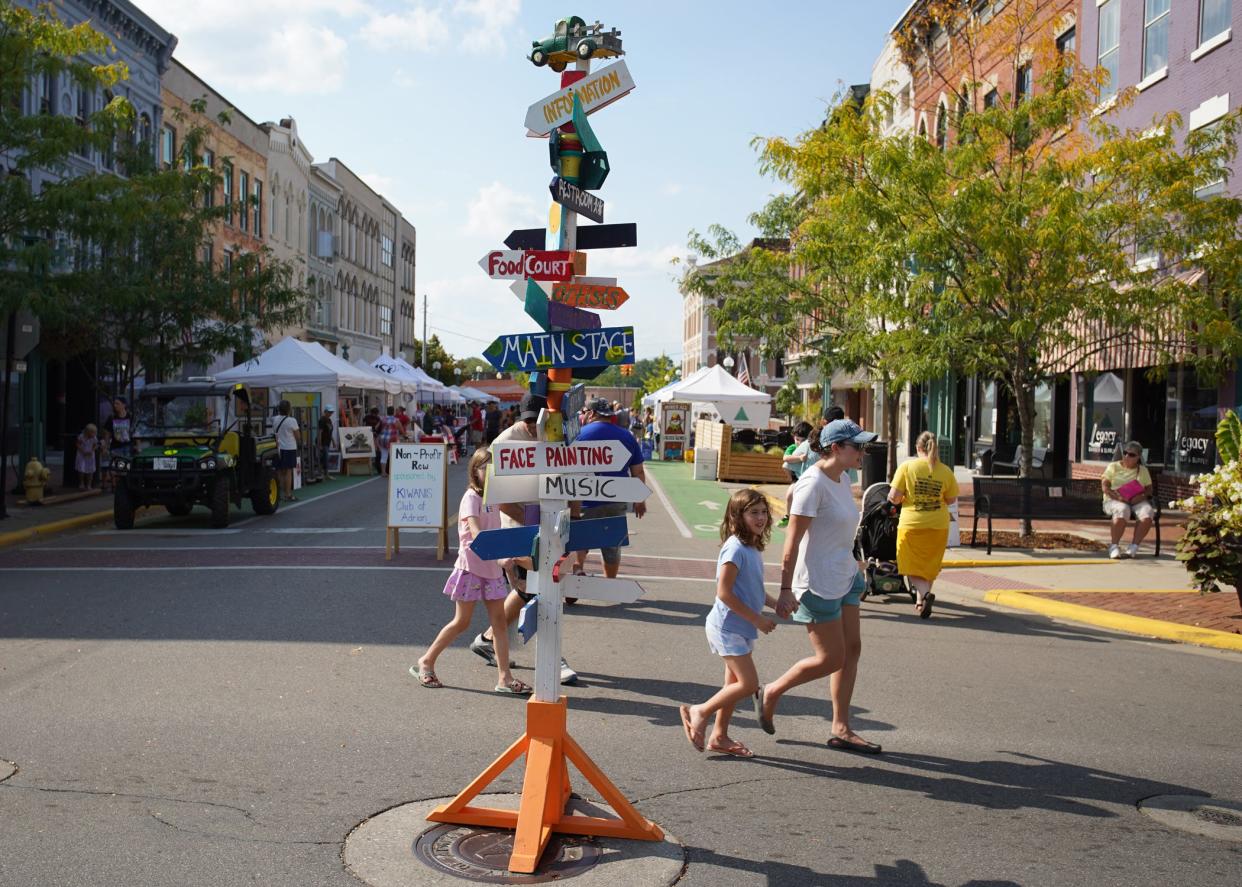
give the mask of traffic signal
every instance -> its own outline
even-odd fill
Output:
[[[634,368],[634,364],[624,364],[620,366],[620,374],[627,377],[633,375]]]

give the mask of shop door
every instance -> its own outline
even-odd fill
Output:
[[[1168,385],[1166,380],[1151,381],[1144,370],[1134,370],[1133,377],[1131,407],[1130,438],[1138,441],[1148,450],[1147,463],[1161,465],[1165,464],[1165,426],[1167,393]]]

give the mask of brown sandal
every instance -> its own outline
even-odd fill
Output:
[[[422,687],[432,689],[438,689],[444,686],[432,669],[423,669],[416,665],[410,667],[409,673],[417,679]]]

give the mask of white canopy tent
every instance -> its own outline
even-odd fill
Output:
[[[476,401],[482,403],[486,403],[493,402],[500,403],[500,398],[478,389],[472,388],[468,386],[460,386],[459,391],[468,401]]]
[[[712,366],[700,371],[668,389],[666,399],[692,402],[692,410],[697,416],[698,404],[709,404],[727,423],[736,428],[766,428],[771,411],[772,396],[763,391],[745,386],[719,366]]]
[[[219,381],[240,382],[253,387],[276,389],[280,391],[319,391],[331,398],[326,402],[335,402],[337,389],[344,387],[382,391],[386,390],[386,380],[376,373],[367,373],[334,356],[320,345],[287,337],[256,357],[242,364],[216,374]]]
[[[679,386],[684,382],[688,383],[702,377],[710,368],[702,367],[682,380],[678,379],[671,381],[662,387],[646,395],[642,399],[643,406],[652,407],[669,400],[674,399],[671,393],[673,389]]]

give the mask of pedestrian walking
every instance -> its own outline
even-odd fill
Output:
[[[131,440],[133,435],[133,422],[128,412],[127,400],[123,397],[117,395],[112,402],[112,415],[105,420],[103,426],[103,431],[107,433],[111,441],[111,450],[114,455],[125,456],[130,455]]]
[[[897,533],[897,571],[908,578],[916,593],[915,611],[921,619],[930,618],[935,597],[931,589],[941,569],[951,518],[948,507],[956,502],[959,491],[953,472],[938,459],[938,440],[931,431],[923,431],[916,440],[916,458],[904,462],[898,467],[891,484],[889,501],[902,506]]]
[[[76,438],[75,468],[78,478],[78,487],[80,491],[90,490],[94,488],[94,476],[97,466],[97,455],[99,447],[99,443],[97,426],[93,423],[88,423]]]
[[[645,482],[645,472],[641,448],[629,430],[612,424],[613,407],[605,398],[595,398],[587,402],[581,413],[581,429],[574,443],[583,443],[602,440],[619,440],[630,452],[630,458],[621,470],[609,472],[596,472],[602,476],[634,477]],[[577,506],[578,514],[573,514],[576,505],[571,502],[571,514],[576,519],[590,519],[621,516],[627,512],[625,503],[586,501]],[[621,555],[619,546],[601,549],[605,575],[610,578],[615,578],[619,570]],[[587,551],[579,551],[576,555],[576,562],[572,572],[578,574],[583,573]],[[633,505],[635,516],[640,519],[645,515],[646,507],[641,501]]]
[[[769,734],[775,733],[773,718],[779,699],[792,688],[829,675],[833,717],[828,747],[869,754],[880,754],[881,746],[862,739],[850,726],[850,707],[861,651],[859,603],[865,584],[856,544],[859,509],[852,495],[847,471],[861,466],[862,446],[877,437],[849,420],[839,419],[826,424],[811,448],[819,459],[804,472],[795,487],[789,528],[783,550],[777,615],[805,624],[813,654],[795,663],[780,677],[759,689],[753,698],[762,729]]]
[[[484,420],[483,413],[477,402],[471,402],[470,407],[470,417],[469,421],[471,442],[475,447],[479,446],[483,443],[484,425]]]
[[[482,560],[470,550],[470,544],[482,531],[500,528],[500,516],[497,507],[484,505],[482,497],[490,453],[485,449],[477,449],[468,462],[468,486],[459,503],[458,516],[459,547],[457,559],[443,591],[455,604],[455,617],[442,628],[426,652],[409,671],[424,688],[437,689],[444,686],[434,671],[438,657],[457,637],[469,628],[476,602],[483,600],[493,635],[498,679],[494,692],[504,695],[530,695],[532,687],[512,675],[505,619],[504,602],[508,591],[498,562]]]
[[[271,420],[272,432],[276,439],[278,453],[277,464],[277,474],[280,490],[285,501],[298,501],[293,494],[293,473],[297,463],[297,451],[300,444],[300,428],[296,419],[291,416],[291,403],[287,400],[281,400],[278,406],[278,415]]]
[[[401,425],[394,413],[394,407],[390,406],[386,410],[386,414],[381,421],[377,443],[379,453],[380,469],[382,474],[388,475],[390,471],[389,451],[392,444],[401,438]]]
[[[788,526],[793,494],[797,481],[801,476],[807,466],[810,454],[810,446],[809,439],[812,432],[810,424],[802,421],[792,432],[794,443],[787,447],[783,459],[783,466],[791,481],[786,492],[786,512],[777,525],[782,528]]]
[[[485,433],[485,444],[489,446],[496,438],[500,432],[500,424],[501,418],[500,411],[496,403],[494,402],[488,404],[486,414],[484,419]]]
[[[747,746],[727,735],[735,705],[757,693],[759,683],[752,653],[759,632],[769,633],[777,626],[773,619],[763,614],[764,605],[775,609],[778,600],[764,591],[762,553],[770,537],[772,524],[766,498],[754,489],[742,489],[731,495],[720,529],[723,544],[718,556],[716,599],[706,621],[706,632],[709,649],[724,660],[724,681],[721,689],[703,704],[679,707],[686,738],[697,751],[707,749],[729,755],[749,758],[755,755]],[[704,745],[705,721],[714,714],[715,720],[711,735]]]
[[[1126,444],[1120,461],[1114,461],[1107,466],[1101,480],[1104,512],[1111,518],[1111,542],[1108,552],[1109,558],[1136,557],[1140,546],[1153,523],[1154,509],[1150,500],[1153,494],[1153,482],[1148,468],[1142,464],[1143,447],[1138,441],[1131,441]],[[1130,516],[1137,518],[1132,542],[1124,554],[1119,548]]]
[[[334,430],[333,422],[334,414],[334,407],[326,404],[318,423],[318,442],[325,479],[330,479],[331,475],[328,469],[329,456]]]

